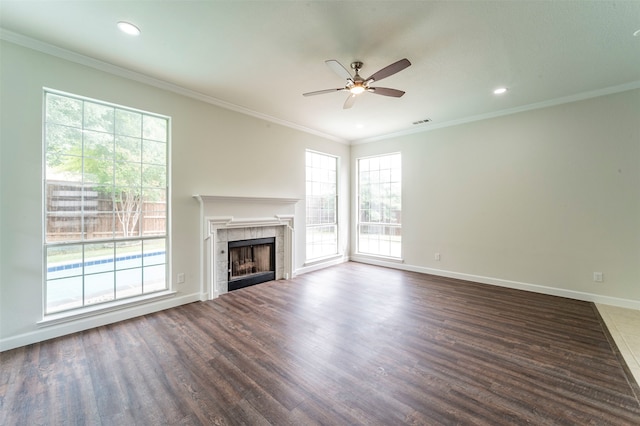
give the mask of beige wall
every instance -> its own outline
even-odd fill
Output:
[[[310,149],[338,156],[341,162],[341,192],[348,198],[349,146],[221,108],[210,104],[12,44],[4,41],[1,46],[0,65],[1,115],[0,128],[0,202],[0,349],[11,347],[133,316],[197,299],[200,288],[200,210],[193,194],[297,198],[301,200],[296,207],[296,223],[301,227],[296,234],[296,268],[301,268],[304,262],[305,150]],[[80,320],[48,327],[38,327],[36,323],[42,319],[43,264],[42,250],[42,110],[43,86],[172,117],[171,166],[172,183],[171,204],[172,243],[171,276],[174,281],[178,272],[186,273],[186,283],[178,288],[177,295],[160,303],[134,308],[87,320]],[[341,209],[341,220],[345,225],[341,247],[347,251],[348,204]],[[254,173],[260,167],[260,176]]]
[[[635,90],[591,99],[352,147],[353,165],[357,157],[380,153],[401,151],[403,159],[403,239],[404,268],[460,277],[543,292],[640,308],[640,90]],[[593,272],[604,272],[604,283],[593,282]],[[441,261],[434,261],[434,253],[441,253]]]

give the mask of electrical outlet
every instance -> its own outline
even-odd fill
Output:
[[[594,272],[593,275],[593,281],[596,282],[603,282],[603,273],[601,272]]]
[[[440,253],[435,253],[434,258],[436,261],[440,261],[441,260],[441,256]]]
[[[177,283],[180,284],[184,283],[185,281],[185,274],[183,273],[178,273],[177,276]]]

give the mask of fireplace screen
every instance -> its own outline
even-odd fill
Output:
[[[257,239],[229,242],[228,250],[229,256],[229,291],[230,291],[267,281],[275,280],[275,238],[263,238]]]

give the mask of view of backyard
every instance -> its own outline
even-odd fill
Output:
[[[45,240],[46,272],[45,311],[49,314],[149,293],[166,289],[167,159],[168,119],[137,111],[59,93],[47,92],[45,118]]]

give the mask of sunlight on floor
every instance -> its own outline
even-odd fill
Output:
[[[636,382],[640,384],[640,310],[636,310],[600,304],[596,304],[599,311],[628,366],[635,378]]]

